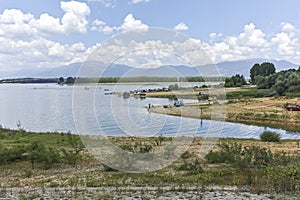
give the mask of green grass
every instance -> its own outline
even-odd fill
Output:
[[[241,89],[237,91],[227,92],[226,94],[226,98],[229,99],[235,99],[246,98],[244,97],[248,98],[252,98],[256,97],[257,91],[257,89],[255,88],[241,88]]]

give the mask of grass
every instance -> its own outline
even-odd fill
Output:
[[[38,152],[42,154],[49,154],[49,149],[54,149],[59,155],[60,160],[56,160],[54,164],[47,167],[39,167],[43,160],[36,159],[36,167],[32,168],[32,162],[26,154],[22,153],[23,158],[11,160],[12,162],[0,162],[0,187],[4,188],[19,187],[39,187],[43,188],[54,187],[101,187],[112,186],[116,187],[133,186],[143,187],[147,186],[162,187],[166,186],[186,188],[194,186],[200,188],[212,185],[233,185],[240,187],[248,186],[252,191],[257,193],[264,192],[276,192],[300,195],[300,182],[298,178],[300,175],[300,160],[299,156],[300,148],[299,141],[295,140],[283,140],[278,143],[269,143],[253,139],[239,139],[227,138],[219,139],[218,144],[204,159],[198,158],[199,151],[203,140],[202,138],[196,138],[188,150],[175,162],[169,166],[154,172],[142,173],[127,173],[114,170],[100,163],[96,160],[84,149],[79,151],[80,157],[75,164],[67,161],[64,156],[63,151],[75,153],[78,145],[74,145],[74,141],[80,141],[79,136],[60,133],[34,133],[18,130],[0,129],[1,145],[2,145],[1,152],[4,148],[13,150],[12,149],[23,147],[26,151],[30,145],[37,143],[46,149]],[[109,138],[113,143],[127,151],[136,152],[152,152],[168,143],[172,141],[172,138],[160,136],[155,138],[113,137]]]

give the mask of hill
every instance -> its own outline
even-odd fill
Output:
[[[136,76],[165,76],[169,77],[192,76],[199,76],[198,70],[199,69],[203,76],[208,75],[205,73],[212,69],[215,65],[210,64],[201,66],[197,66],[197,69],[189,66],[180,65],[176,66],[168,65],[161,66],[157,68],[136,68],[131,66],[116,64],[112,64],[103,72],[103,77],[116,77],[129,76],[129,77]],[[249,71],[252,66],[256,63],[271,62],[276,66],[276,71],[279,71],[292,68],[297,69],[298,65],[284,60],[260,59],[250,59],[246,60],[236,61],[217,63],[216,65],[221,76],[232,76],[236,74],[242,74],[246,77],[250,77]],[[1,78],[26,78],[24,77],[39,78],[68,77],[69,76],[75,77],[80,69],[83,63],[73,63],[71,64],[62,66],[50,69],[35,71],[29,71],[23,70],[13,74],[8,74]],[[90,62],[88,63],[84,63],[84,66],[88,69],[87,73],[80,73],[81,75],[86,76],[99,76],[99,73],[96,67],[104,65],[98,62]]]

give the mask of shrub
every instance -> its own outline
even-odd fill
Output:
[[[184,163],[177,167],[176,170],[181,171],[187,171],[188,174],[194,174],[203,173],[204,171],[200,165],[200,161],[197,159],[193,160],[195,161],[190,162],[186,160],[184,160]]]
[[[264,148],[253,146],[248,147],[244,147],[243,148],[241,144],[233,143],[223,143],[219,145],[220,147],[220,151],[210,151],[205,157],[206,161],[209,163],[227,163],[231,165],[232,166],[240,168],[250,168],[254,166],[265,166],[269,164],[273,163],[274,159],[272,158],[274,157],[271,151]]]
[[[279,142],[281,138],[280,134],[273,132],[269,131],[265,131],[260,135],[260,139],[265,142]]]

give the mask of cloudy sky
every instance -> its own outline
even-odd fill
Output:
[[[84,61],[90,53],[113,35],[136,28],[146,30],[151,27],[159,27],[177,31],[191,38],[193,42],[199,44],[207,53],[214,63],[252,58],[259,58],[282,59],[290,61],[296,64],[300,64],[300,47],[299,43],[300,23],[300,0],[281,1],[275,0],[228,0],[224,1],[218,0],[113,0],[84,0],[78,1],[40,0],[0,0],[0,72],[14,71],[28,69],[56,67],[70,63]],[[184,48],[189,48],[189,40]],[[118,53],[118,49],[113,51]]]

